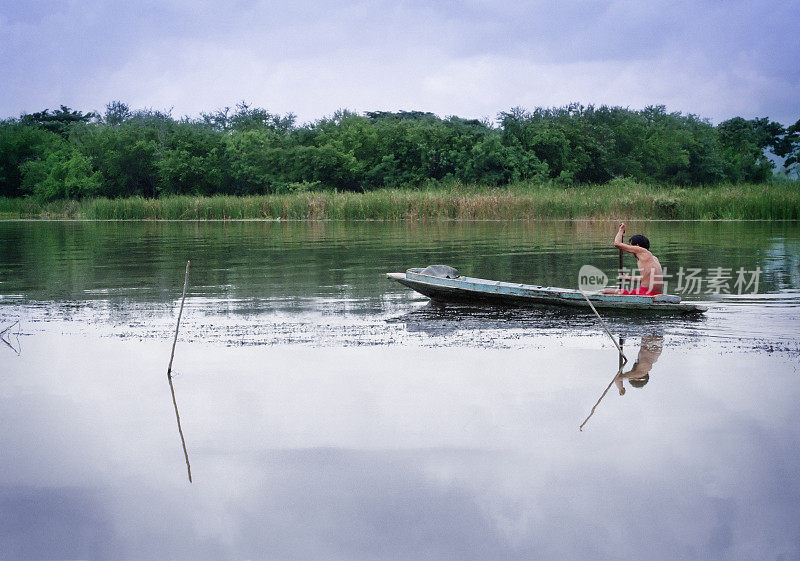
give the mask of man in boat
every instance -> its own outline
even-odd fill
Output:
[[[634,289],[628,289],[608,288],[603,291],[607,294],[636,295],[653,296],[661,293],[663,289],[663,271],[659,261],[649,250],[650,244],[648,238],[640,233],[631,237],[628,244],[622,242],[626,229],[625,224],[621,223],[614,241],[615,247],[632,254],[636,257],[640,276],[631,276],[623,273],[620,278],[638,284]]]

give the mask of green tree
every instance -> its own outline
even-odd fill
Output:
[[[56,134],[35,126],[27,126],[13,120],[0,122],[0,196],[15,197],[23,195],[22,184],[23,173],[22,166],[26,163],[37,159],[57,149],[64,144],[63,139]]]
[[[48,201],[56,199],[78,199],[98,195],[101,184],[101,175],[93,170],[90,161],[73,147],[69,145],[64,145],[56,150],[48,153],[41,159],[32,160],[25,163],[21,166],[22,176],[22,191],[31,195],[43,201]]]
[[[69,133],[73,125],[86,123],[98,117],[94,112],[84,113],[72,109],[62,104],[59,109],[52,112],[48,109],[35,113],[22,115],[20,122],[25,125],[29,125],[38,126],[42,128],[66,137]]]
[[[0,122],[0,196],[32,194],[44,199],[98,194],[111,197],[139,195],[155,197],[162,193],[216,194],[270,193],[314,186],[360,191],[383,187],[413,187],[451,179],[500,186],[517,181],[549,181],[567,184],[602,183],[618,177],[684,185],[712,184],[721,181],[763,181],[771,178],[773,166],[766,154],[767,149],[784,158],[786,169],[796,169],[800,155],[800,122],[786,129],[767,118],[748,120],[738,117],[714,126],[698,116],[667,111],[664,106],[652,106],[639,111],[618,107],[571,104],[561,107],[527,109],[516,107],[499,114],[496,123],[452,116],[444,119],[423,111],[371,111],[362,115],[344,110],[314,122],[298,125],[293,114],[280,115],[243,103],[192,119],[175,120],[170,114],[151,110],[132,111],[125,102],[111,101],[102,118],[63,106]]]
[[[158,176],[157,167],[160,145],[156,131],[151,128],[137,126],[133,123],[128,122],[120,125],[96,127],[88,130],[79,136],[80,148],[91,160],[95,169],[99,171],[103,178],[102,194],[109,197],[145,196],[152,197],[157,195]]]
[[[785,131],[781,125],[766,118],[747,120],[740,117],[736,117],[723,122],[718,125],[719,139],[728,168],[728,176],[735,181],[750,182],[764,181],[772,177],[773,165],[764,152],[769,147],[780,146],[780,138]]]
[[[256,130],[248,130],[232,134],[225,138],[225,158],[230,163],[231,173],[236,185],[234,191],[238,194],[248,194],[267,193],[273,191],[273,186],[281,181],[279,165],[280,157],[278,152],[282,150],[280,137],[272,131]]]
[[[131,118],[133,114],[128,105],[120,101],[112,101],[106,105],[106,108],[103,120],[106,124],[114,126],[120,125]]]
[[[216,193],[232,193],[234,184],[230,172],[230,167],[225,156],[225,144],[221,133],[204,124],[186,121],[173,124],[164,143],[164,150],[155,165],[159,179],[157,187],[159,193],[174,194],[191,194],[208,195]]]
[[[797,122],[787,128],[784,134],[775,142],[774,151],[776,155],[785,158],[783,166],[786,173],[796,170],[800,164],[800,119]]]

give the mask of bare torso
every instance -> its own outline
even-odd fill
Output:
[[[634,254],[637,259],[637,263],[640,274],[641,282],[641,286],[649,290],[661,292],[663,289],[663,271],[659,261],[649,250],[643,250]]]

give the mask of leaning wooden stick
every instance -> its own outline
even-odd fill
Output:
[[[621,357],[624,361],[624,363],[627,363],[627,359],[624,354],[621,347],[613,336],[602,318],[593,305],[586,293],[580,290],[581,294],[582,294],[593,311],[600,321],[604,329],[611,339],[614,344],[618,350]]]
[[[619,259],[618,282],[618,289],[621,291],[622,287],[623,261],[623,249],[619,248]],[[620,370],[624,364],[623,359],[624,356],[620,350],[620,359],[619,364]],[[619,348],[621,349],[625,340],[620,336],[619,341]],[[624,241],[624,236],[622,236],[620,240]]]
[[[590,413],[581,425],[580,425],[579,429],[581,432],[583,428],[595,412],[596,409],[618,377],[622,374],[623,366],[621,363],[620,366],[616,374],[595,404],[592,409]]]
[[[182,431],[180,419],[172,379],[171,372],[180,323],[187,289],[190,265],[190,261],[187,262],[183,292],[172,349],[171,356],[168,368],[167,374],[172,396],[173,403],[176,415],[177,423],[187,467],[189,482],[192,482],[191,468],[185,441]]]

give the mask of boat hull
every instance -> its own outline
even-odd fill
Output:
[[[457,278],[444,278],[418,274],[423,269],[410,269],[405,273],[387,273],[387,277],[400,283],[436,301],[450,301],[517,306],[561,306],[579,308],[590,308],[589,304],[581,291],[576,290],[488,280],[461,276]],[[688,302],[675,302],[679,298],[670,296],[659,297],[632,295],[611,295],[592,293],[587,295],[596,309],[681,314],[697,314],[705,312],[708,308],[704,305]]]

